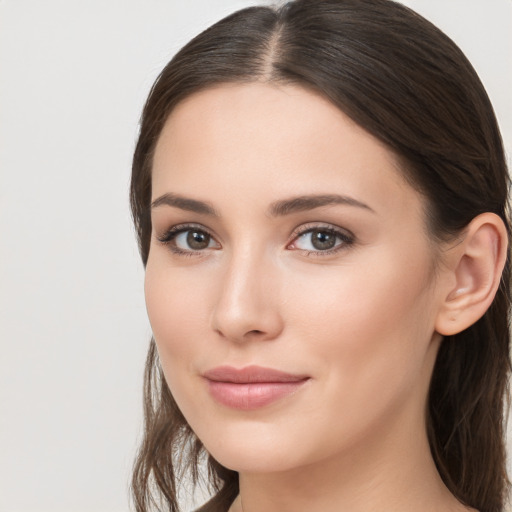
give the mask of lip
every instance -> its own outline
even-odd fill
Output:
[[[211,396],[219,403],[231,408],[243,410],[253,410],[263,407],[294,393],[302,387],[311,377],[304,375],[292,374],[278,370],[253,365],[239,369],[228,366],[220,366],[204,372],[202,376],[206,379]]]

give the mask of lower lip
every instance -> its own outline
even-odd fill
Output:
[[[221,382],[208,380],[209,389],[210,393],[215,400],[225,406],[236,409],[245,410],[253,410],[263,407],[279,400],[294,393],[305,384],[308,379],[290,382],[269,382],[243,383]]]

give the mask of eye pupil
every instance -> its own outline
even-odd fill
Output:
[[[334,247],[336,242],[336,235],[333,234],[326,231],[314,230],[312,233],[312,238],[311,242],[315,249],[322,250],[330,249]]]
[[[206,249],[209,245],[210,241],[210,237],[207,233],[200,231],[194,230],[190,230],[187,235],[187,242],[188,246],[192,249],[199,250]]]

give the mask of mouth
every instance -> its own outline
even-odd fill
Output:
[[[268,405],[292,394],[299,390],[310,378],[309,376],[293,374],[274,369],[257,366],[250,366],[240,369],[228,366],[220,366],[207,371],[202,375],[207,382],[210,394],[218,403],[231,408],[243,410],[254,410]]]

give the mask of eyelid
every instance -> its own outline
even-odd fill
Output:
[[[323,222],[310,222],[305,224],[300,225],[293,230],[290,240],[286,245],[287,250],[300,237],[310,232],[324,230],[333,233],[336,237],[342,239],[341,243],[330,249],[322,250],[310,250],[295,248],[293,250],[315,256],[328,256],[345,249],[356,241],[353,233],[346,229],[335,225]],[[180,223],[172,226],[162,234],[156,236],[157,240],[164,245],[169,245],[172,252],[180,255],[193,256],[202,256],[208,248],[197,250],[184,250],[172,245],[173,240],[180,234],[187,231],[196,229],[207,234],[222,248],[215,235],[207,228],[204,225],[196,223]]]
[[[311,222],[306,224],[302,224],[293,230],[291,240],[287,245],[287,249],[300,237],[308,233],[315,231],[320,231],[324,230],[332,233],[342,240],[342,243],[330,249],[322,250],[308,250],[296,248],[292,250],[308,253],[306,255],[321,256],[326,256],[331,255],[339,251],[344,250],[355,243],[356,237],[351,231],[334,225],[322,222]]]
[[[164,245],[168,245],[173,253],[180,255],[191,256],[202,256],[208,248],[197,250],[189,249],[191,250],[185,250],[173,245],[172,243],[176,238],[180,234],[194,229],[208,234],[220,248],[220,244],[218,241],[216,236],[212,234],[211,230],[200,224],[194,223],[180,223],[182,224],[173,225],[162,234],[156,236],[157,240]]]
[[[156,237],[161,243],[166,243],[174,238],[176,234],[189,230],[194,229],[200,230],[205,232],[212,236],[210,230],[200,224],[194,223],[180,223],[172,226],[164,231],[161,235],[157,235]]]

